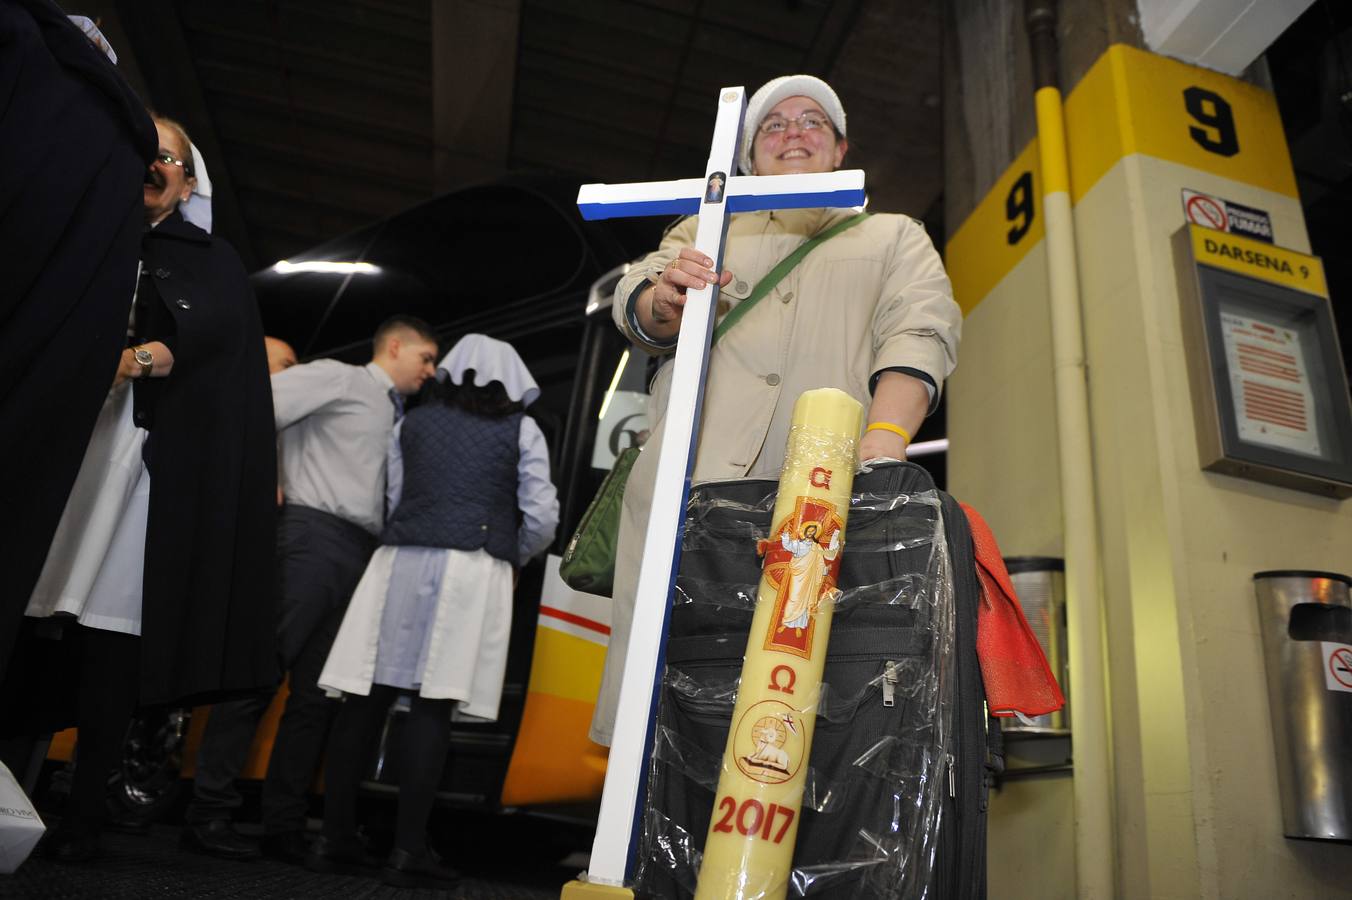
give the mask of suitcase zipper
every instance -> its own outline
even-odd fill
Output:
[[[950,798],[956,799],[956,779],[954,765],[954,758],[952,754],[946,754],[948,780],[949,794]]]
[[[882,687],[883,706],[889,708],[895,705],[894,696],[895,688],[899,680],[896,662],[890,660],[885,662],[885,669]]]

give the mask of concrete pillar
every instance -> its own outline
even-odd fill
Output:
[[[1088,365],[1109,690],[1117,895],[1128,897],[1348,896],[1352,859],[1342,847],[1283,839],[1256,603],[1250,577],[1262,569],[1349,569],[1352,504],[1200,470],[1170,236],[1184,224],[1182,189],[1201,191],[1269,212],[1278,245],[1308,252],[1308,238],[1273,96],[1251,84],[1144,52],[1132,36],[1134,4],[1085,1],[1061,4],[1061,57]],[[965,0],[952,6],[953,24],[978,34],[949,33],[946,105],[947,264],[966,317],[958,371],[949,384],[949,490],[984,513],[1008,555],[1060,555],[1062,547],[1045,255],[1029,69],[1021,19],[993,3]],[[991,895],[1002,897],[1076,897],[1070,783],[1061,775],[1011,783],[992,800],[989,866]],[[1225,101],[1232,112],[1240,150],[1224,156],[1193,135],[1208,126],[1190,113],[1183,93],[1193,87]]]

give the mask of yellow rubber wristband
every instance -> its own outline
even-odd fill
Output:
[[[883,430],[892,432],[902,437],[905,442],[909,445],[912,439],[910,434],[904,429],[897,425],[887,422],[872,422],[867,426],[866,431]]]

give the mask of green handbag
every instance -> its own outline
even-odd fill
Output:
[[[573,590],[604,596],[612,595],[615,564],[624,488],[641,448],[631,447],[621,452],[585,512],[562,557],[559,573],[564,582]],[[807,241],[777,265],[759,282],[750,295],[727,314],[715,330],[711,344],[715,344],[734,325],[814,248],[823,242],[868,218],[869,213],[861,213],[838,224]]]
[[[563,555],[559,571],[563,581],[576,591],[607,596],[612,594],[618,536],[624,488],[630,471],[640,452],[641,447],[633,446],[622,451],[585,512]]]

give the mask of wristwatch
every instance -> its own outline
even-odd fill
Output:
[[[151,376],[153,367],[153,356],[150,350],[143,345],[134,349],[134,360],[138,365],[140,369],[138,378],[148,378]]]

